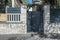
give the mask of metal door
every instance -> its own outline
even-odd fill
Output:
[[[30,32],[44,32],[43,23],[43,13],[41,12],[35,11],[33,12],[29,12],[28,15],[28,22],[27,20],[28,24],[28,28],[27,31]]]

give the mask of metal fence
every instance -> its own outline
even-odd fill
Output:
[[[7,14],[7,22],[20,22],[20,14],[16,14],[10,13],[11,14]]]

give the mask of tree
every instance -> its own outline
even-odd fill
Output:
[[[20,1],[21,4],[22,2],[22,0],[18,0]]]
[[[29,3],[29,1],[27,0],[22,0],[22,1],[24,5],[28,5]]]
[[[7,4],[8,6],[12,6],[12,0],[8,0]]]
[[[57,0],[57,4],[56,4],[59,9],[60,7],[60,0]]]
[[[32,8],[33,4],[29,3],[29,0],[22,0],[22,3],[27,6],[27,10],[31,9],[30,8],[31,6]]]
[[[56,1],[58,0],[44,0],[44,4],[47,3],[45,4],[50,4],[52,6],[50,7],[56,6]]]

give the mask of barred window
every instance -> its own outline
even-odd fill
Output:
[[[8,22],[19,22],[20,20],[20,15],[16,14],[17,15],[11,14],[6,16],[8,17],[7,18]]]

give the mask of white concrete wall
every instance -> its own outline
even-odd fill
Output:
[[[20,18],[20,23],[13,23],[13,24],[8,22],[6,23],[0,23],[0,34],[26,34],[27,32],[27,10],[25,5],[25,7],[24,9],[24,4],[22,7],[21,5],[21,9]]]
[[[27,6],[23,5],[21,7],[21,21],[24,23],[25,27],[25,33],[27,33]]]
[[[50,20],[50,5],[44,5],[44,15],[43,13],[44,17],[44,33],[48,33],[48,31]]]
[[[49,28],[48,31],[49,29],[48,33],[59,33],[60,35],[60,23],[51,23]]]
[[[0,24],[0,34],[25,34],[25,25],[21,24]]]

